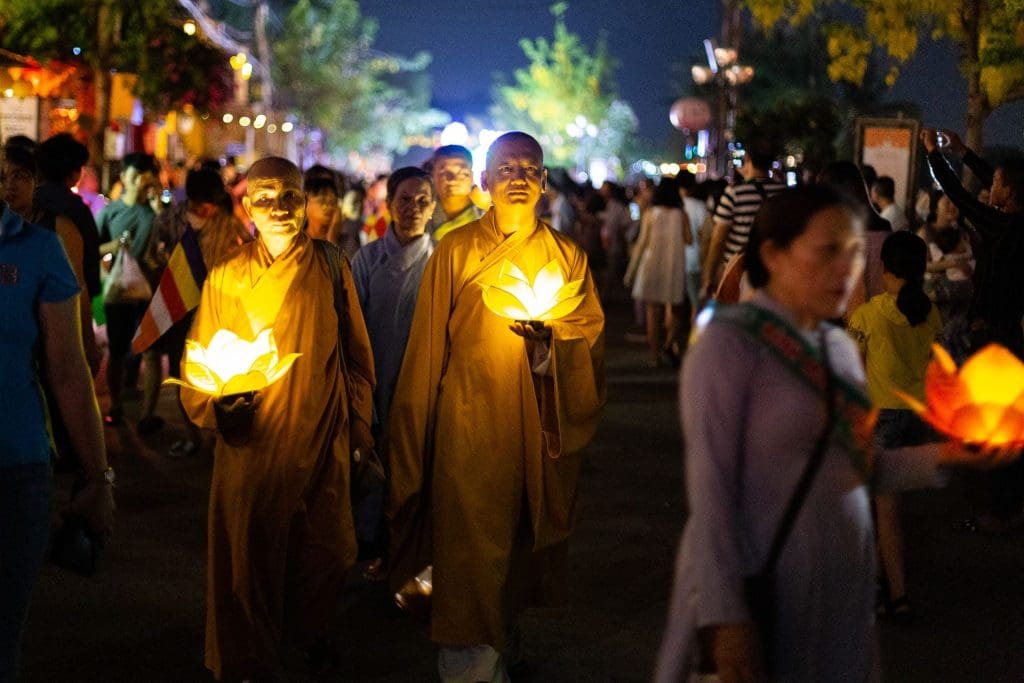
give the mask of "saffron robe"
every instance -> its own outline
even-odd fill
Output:
[[[433,565],[431,638],[442,645],[488,645],[505,652],[508,630],[526,606],[562,602],[566,593],[567,540],[578,518],[577,484],[582,450],[596,430],[605,396],[603,357],[604,316],[584,252],[570,239],[539,222],[506,238],[496,225],[493,211],[439,241],[424,272],[403,365],[392,401],[388,432],[390,472],[387,511],[392,527],[392,583],[396,587],[428,565]],[[510,321],[491,312],[482,301],[483,286],[495,281],[505,259],[517,264],[529,278],[554,259],[568,282],[583,278],[583,301],[573,313],[551,323],[550,364],[542,377],[532,372],[527,342],[509,329]]]
[[[273,259],[260,239],[248,244],[210,271],[189,337],[205,347],[218,329],[225,328],[248,340],[271,326],[280,356],[295,352],[302,354],[283,378],[261,392],[263,399],[256,412],[249,444],[235,448],[217,439],[209,505],[208,543],[206,665],[218,679],[271,673],[277,668],[282,637],[306,644],[326,627],[346,571],[356,560],[357,547],[354,535],[349,490],[350,448],[370,445],[350,443],[351,422],[363,421],[363,433],[369,434],[374,377],[372,355],[350,270],[343,265],[348,317],[341,338],[333,300],[333,288],[328,265],[309,237],[300,233],[286,252]],[[201,427],[216,428],[212,397],[184,387],[181,399],[191,420]],[[344,347],[347,378],[339,358],[339,338]]]

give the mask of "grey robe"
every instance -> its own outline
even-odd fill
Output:
[[[375,424],[385,425],[391,399],[398,376],[408,338],[417,296],[425,265],[433,251],[433,241],[425,235],[402,247],[394,233],[393,227],[389,227],[383,237],[359,249],[353,261],[352,270],[359,299],[366,322],[374,357],[377,382],[374,395]]]
[[[662,645],[655,681],[685,681],[695,666],[696,628],[750,621],[742,596],[743,577],[759,572],[783,512],[825,423],[825,402],[752,336],[730,324],[712,321],[686,356],[680,389],[681,412],[686,443],[686,485],[691,511],[678,556],[668,626]],[[777,565],[778,627],[774,649],[779,681],[868,681],[876,675],[873,626],[875,554],[869,492],[846,450],[833,438]],[[907,488],[941,484],[936,468],[934,446],[877,453],[877,478],[882,488]],[[856,347],[841,329],[831,327],[826,336],[832,370],[855,385],[864,386],[864,373]],[[793,322],[790,314],[761,291],[753,302]],[[818,332],[806,336],[817,348]]]

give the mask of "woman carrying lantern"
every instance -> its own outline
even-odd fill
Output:
[[[765,202],[754,223],[747,250],[749,278],[757,292],[751,302],[718,310],[687,354],[681,381],[681,409],[686,445],[686,482],[691,511],[680,549],[669,622],[658,664],[656,681],[682,681],[698,669],[717,670],[721,681],[866,681],[875,670],[873,624],[875,555],[869,491],[937,485],[943,480],[938,466],[968,462],[991,464],[1010,457],[1003,452],[972,455],[957,443],[871,451],[871,404],[864,390],[864,371],[855,345],[843,331],[826,322],[841,315],[864,264],[863,217],[853,205],[829,188],[818,186],[787,190]]]

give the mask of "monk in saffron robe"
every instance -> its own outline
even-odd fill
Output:
[[[567,594],[567,540],[577,520],[580,452],[595,433],[604,399],[603,342],[604,316],[584,252],[571,240],[536,220],[534,210],[546,183],[542,151],[536,140],[522,132],[501,136],[490,149],[483,181],[495,204],[488,214],[440,240],[423,276],[407,348],[391,408],[388,435],[391,472],[387,511],[392,527],[392,585],[397,588],[426,567],[432,565],[431,638],[440,645],[439,670],[443,681],[504,681],[517,659],[517,618],[527,606],[558,604]],[[567,283],[581,280],[582,302],[570,314],[534,327],[503,318],[484,305],[484,289],[498,278],[508,261],[530,278],[553,261]]]
[[[374,377],[372,355],[351,274],[346,265],[340,268],[346,301],[334,303],[335,288],[327,258],[339,256],[332,245],[317,244],[301,231],[306,201],[298,168],[283,158],[265,158],[252,165],[243,205],[257,227],[258,238],[209,272],[190,338],[205,347],[218,329],[228,329],[247,341],[271,327],[281,358],[290,353],[302,354],[281,379],[260,391],[247,444],[232,447],[223,439],[224,423],[216,442],[208,521],[206,665],[220,681],[271,676],[278,670],[282,645],[291,642],[305,652],[325,657],[323,636],[347,569],[355,562],[357,549],[352,520],[349,489],[350,451],[373,447],[370,431]],[[185,388],[181,399],[191,419],[199,426],[216,429],[239,404],[215,409],[215,397]],[[347,317],[339,329],[337,309]]]

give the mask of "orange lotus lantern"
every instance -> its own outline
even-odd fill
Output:
[[[933,345],[933,358],[926,371],[925,386],[926,405],[906,394],[897,392],[921,417],[940,431],[966,443],[989,447],[1002,446],[1024,446],[1024,364],[1006,348],[991,343],[969,358],[958,372],[954,361],[944,349],[937,345]]]
[[[544,322],[564,317],[576,309],[583,300],[584,295],[579,293],[583,283],[583,278],[567,283],[556,261],[552,260],[539,271],[531,282],[519,267],[506,259],[502,264],[497,280],[483,287],[483,299],[486,306],[497,315],[511,320],[525,322]]]
[[[271,328],[266,328],[252,341],[243,340],[231,331],[223,329],[217,331],[206,348],[192,340],[186,341],[185,382],[169,378],[166,382],[186,386],[218,398],[258,391],[267,387],[282,378],[301,354],[293,353],[280,359]]]

